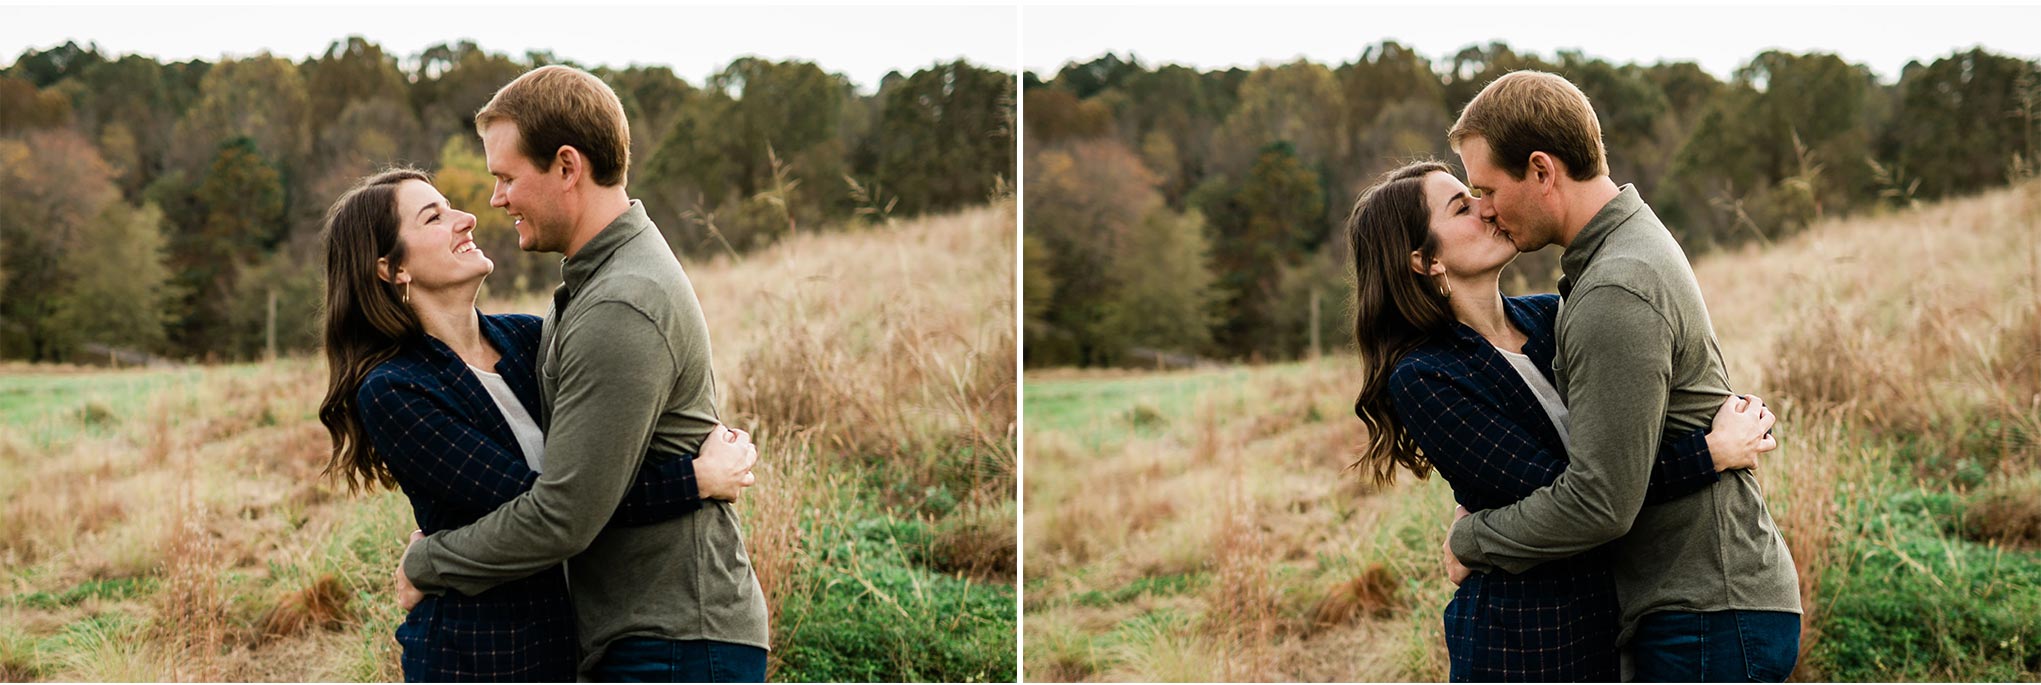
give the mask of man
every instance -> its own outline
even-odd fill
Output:
[[[1796,571],[1751,472],[1732,471],[1699,493],[1645,509],[1642,505],[1653,456],[1663,437],[1706,427],[1731,390],[1702,294],[1680,247],[1631,185],[1618,186],[1609,178],[1598,120],[1584,94],[1557,75],[1529,71],[1509,73],[1490,84],[1467,105],[1448,137],[1462,161],[1481,217],[1506,235],[1521,253],[1556,244],[1564,246],[1555,365],[1557,385],[1571,412],[1570,466],[1553,484],[1510,506],[1464,515],[1453,523],[1445,559],[1456,583],[1471,570],[1515,572],[1607,544],[1615,544],[1615,579],[1623,613],[1619,644],[1636,679],[1647,681],[1784,681],[1797,661],[1800,609]]]
[[[763,681],[768,643],[766,607],[729,501],[752,482],[753,450],[743,459],[693,461],[702,508],[692,514],[649,526],[605,528],[646,455],[694,455],[718,426],[707,326],[689,281],[661,234],[625,189],[630,135],[621,102],[604,82],[578,69],[549,65],[526,73],[498,91],[474,118],[496,186],[491,202],[515,219],[522,250],[563,253],[563,279],[544,322],[538,361],[547,465],[533,489],[470,526],[420,538],[407,550],[396,578],[407,607],[420,596],[407,590],[475,593],[565,561],[580,633],[583,674],[595,680]]]

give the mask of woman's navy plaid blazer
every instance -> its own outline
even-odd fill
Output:
[[[539,475],[528,467],[522,449],[487,389],[447,344],[423,335],[394,357],[373,369],[357,391],[357,405],[370,442],[412,504],[418,525],[426,534],[466,526],[531,488]],[[578,658],[574,615],[563,568],[558,566],[471,597],[454,591],[428,597],[413,609],[397,631],[405,679],[412,682],[485,681],[575,681]],[[700,508],[690,455],[650,457],[612,519],[610,525],[639,525],[671,519]],[[503,355],[495,369],[533,418],[542,416],[535,363],[542,320],[531,315],[480,315],[481,334]]]
[[[1403,358],[1390,373],[1389,393],[1398,418],[1429,461],[1451,485],[1456,501],[1472,512],[1508,505],[1553,482],[1567,467],[1568,457],[1553,423],[1519,373],[1489,342],[1466,325],[1456,323],[1453,337],[1424,345]],[[1570,558],[1548,562],[1519,575],[1498,571],[1474,574],[1458,588],[1444,615],[1444,623],[1452,682],[1616,681],[1620,677],[1616,641],[1620,614],[1605,550],[1598,549]],[[1706,428],[1664,444],[1656,455],[1645,502],[1647,506],[1697,492],[1718,479],[1706,443]],[[1529,339],[1523,350],[1551,383],[1558,295],[1504,298],[1507,316]]]

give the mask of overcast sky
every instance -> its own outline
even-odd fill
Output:
[[[813,61],[828,71],[846,75],[868,93],[888,71],[906,72],[959,58],[1014,74],[1018,63],[1017,13],[1014,6],[760,7],[594,7],[477,5],[455,6],[249,6],[177,7],[9,6],[0,2],[0,64],[10,64],[27,48],[45,49],[72,40],[118,54],[137,53],[168,61],[245,56],[263,51],[297,60],[324,53],[330,42],[360,33],[401,59],[437,43],[471,39],[485,50],[521,57],[528,50],[550,50],[560,58],[586,65],[666,64],[695,86],[742,55]]]
[[[1528,8],[1463,5],[1336,7],[1176,7],[1160,13],[1153,7],[1029,6],[1023,9],[1023,66],[1046,79],[1069,61],[1086,61],[1105,52],[1134,53],[1148,66],[1174,62],[1204,69],[1286,63],[1300,56],[1329,65],[1352,61],[1369,45],[1391,38],[1437,61],[1466,46],[1502,40],[1519,53],[1534,52],[1549,59],[1558,49],[1571,48],[1615,62],[1693,61],[1722,79],[1765,49],[1834,52],[1852,63],[1868,65],[1883,81],[1892,82],[1909,59],[1926,62],[1975,45],[2030,59],[2041,57],[2041,4],[1988,7],[1871,6],[1685,6],[1634,0],[1614,5]]]

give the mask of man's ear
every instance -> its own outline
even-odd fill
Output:
[[[578,183],[580,176],[585,175],[587,168],[585,159],[575,147],[563,145],[557,149],[555,159],[555,173],[560,180],[570,187]]]
[[[1547,152],[1533,152],[1529,160],[1528,171],[1533,174],[1533,178],[1540,186],[1549,190],[1565,172],[1564,165]]]

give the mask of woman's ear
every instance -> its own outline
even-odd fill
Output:
[[[394,285],[402,285],[410,280],[410,276],[402,267],[398,267],[393,275],[387,257],[380,257],[377,261],[377,275],[379,279]]]
[[[1435,260],[1429,260],[1419,251],[1413,250],[1410,254],[1410,267],[1413,272],[1422,276],[1435,276],[1444,274],[1444,266]]]

